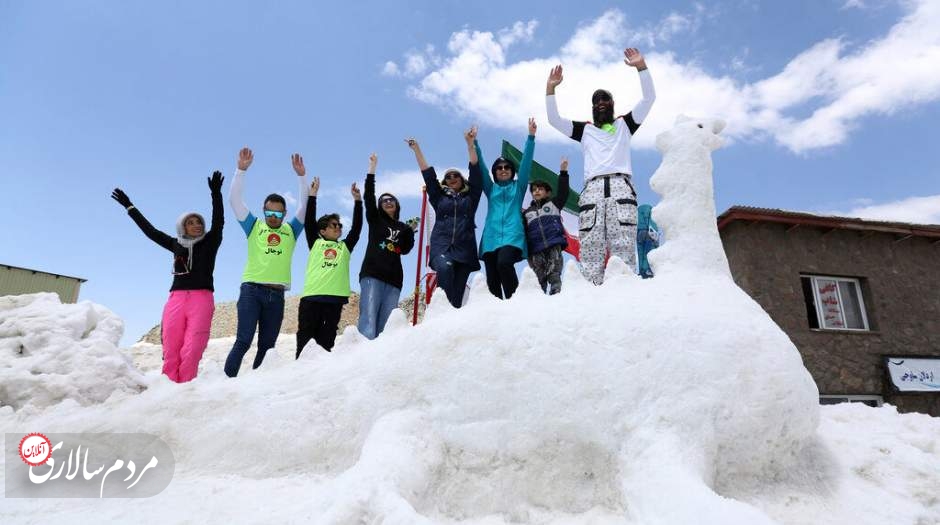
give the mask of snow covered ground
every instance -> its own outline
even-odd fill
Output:
[[[467,307],[456,311],[437,293],[423,323],[411,328],[397,311],[381,338],[367,342],[350,327],[330,354],[309,346],[299,361],[292,360],[294,339],[281,336],[277,349],[257,371],[246,369],[254,353],[249,353],[238,379],[225,378],[221,366],[232,339],[212,340],[196,381],[177,386],[160,375],[158,347],[139,345],[127,350],[144,373],[131,366],[117,367],[111,351],[83,344],[113,314],[88,304],[29,309],[31,331],[50,333],[78,307],[97,312],[93,328],[34,345],[0,345],[2,378],[36,375],[37,381],[18,380],[12,402],[0,407],[0,432],[146,432],[168,442],[177,461],[173,480],[165,491],[148,499],[4,499],[0,508],[2,523],[202,522],[553,524],[940,524],[940,419],[857,405],[818,407],[816,388],[792,343],[764,311],[732,282],[715,229],[709,151],[719,145],[720,122],[681,122],[660,144],[665,160],[651,183],[664,198],[653,214],[670,241],[650,257],[658,277],[644,281],[628,273],[620,259],[612,259],[604,286],[592,287],[569,265],[561,295],[544,297],[528,269],[516,295],[506,302],[493,298],[478,275]],[[24,319],[26,308],[0,309],[0,335]],[[108,383],[107,396],[87,394],[87,384]],[[67,369],[51,366],[66,354],[78,354]],[[99,339],[114,347],[113,331],[103,330]],[[47,381],[58,385],[57,395],[48,395]]]
[[[278,356],[230,381],[221,370],[232,339],[212,340],[196,382],[177,386],[159,374],[158,357],[143,376],[144,393],[118,392],[105,402],[83,406],[71,399],[51,405],[0,408],[1,432],[146,432],[160,436],[173,448],[178,469],[165,492],[149,499],[5,499],[0,506],[2,523],[195,522],[428,523],[781,523],[940,524],[940,419],[859,405],[821,406],[819,426],[779,470],[751,456],[749,468],[705,458],[722,448],[745,449],[775,438],[789,415],[778,406],[763,417],[748,416],[742,432],[729,434],[719,419],[748,411],[748,396],[737,384],[750,362],[705,386],[689,367],[704,367],[714,375],[710,353],[702,349],[603,342],[620,330],[584,335],[562,321],[579,284],[568,282],[562,296],[538,297],[530,279],[519,297],[503,303],[488,298],[481,282],[466,310],[452,312],[444,302],[426,325],[410,328],[401,315],[390,333],[371,343],[350,332],[342,336],[334,355],[316,350],[293,362],[293,340],[280,338]],[[678,468],[642,436],[682,440],[667,452],[687,468]],[[613,296],[651,283],[626,278],[602,287]],[[603,294],[583,314],[608,322]],[[707,506],[701,520],[685,521],[672,513],[700,509]],[[517,307],[545,304],[534,316],[518,313]],[[654,483],[661,501],[643,487]],[[95,375],[93,361],[81,373]],[[656,469],[674,469],[665,479]],[[700,419],[685,410],[708,414]],[[721,511],[722,501],[735,503]]]

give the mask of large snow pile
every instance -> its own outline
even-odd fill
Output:
[[[331,354],[309,346],[299,361],[290,360],[293,339],[285,337],[259,370],[245,369],[234,381],[223,376],[220,362],[205,362],[196,381],[181,385],[155,379],[142,394],[84,408],[67,401],[32,416],[0,410],[0,430],[7,432],[145,432],[160,436],[175,451],[176,471],[168,489],[154,498],[130,500],[6,500],[0,519],[22,521],[34,516],[77,522],[168,522],[453,523],[733,524],[788,523],[934,523],[940,504],[930,491],[940,484],[940,425],[930,417],[914,420],[885,409],[834,409],[824,425],[833,435],[820,437],[817,391],[793,344],[763,310],[731,281],[723,254],[715,253],[714,214],[699,202],[711,202],[709,151],[718,145],[716,125],[679,124],[653,184],[665,194],[656,218],[670,240],[651,261],[658,277],[644,281],[627,272],[622,262],[613,259],[604,286],[588,285],[573,266],[567,267],[562,294],[549,297],[539,291],[533,273],[525,271],[518,293],[508,302],[493,298],[478,275],[469,304],[458,312],[437,293],[424,323],[411,328],[397,311],[380,339],[369,342],[348,328]],[[869,420],[895,433],[867,443],[862,433]],[[892,471],[902,472],[907,485],[896,488]],[[897,454],[878,452],[884,447],[904,448]],[[225,348],[231,340],[211,343]]]
[[[42,293],[20,296],[0,296],[0,407],[8,406],[18,410],[27,406],[40,408],[69,399],[83,405],[103,402],[116,391],[136,393],[143,389],[143,376],[135,369],[126,355],[116,347],[123,333],[123,321],[108,309],[87,301],[76,304],[62,304],[57,294]]]

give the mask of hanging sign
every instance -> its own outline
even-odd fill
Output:
[[[893,385],[899,392],[940,392],[940,358],[900,357],[886,356],[886,366]]]

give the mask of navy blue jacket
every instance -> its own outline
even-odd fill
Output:
[[[456,192],[444,188],[438,180],[434,168],[430,167],[421,172],[425,182],[429,201],[435,212],[435,221],[430,240],[429,256],[432,260],[441,255],[446,255],[455,261],[470,265],[472,271],[480,270],[475,233],[475,215],[483,192],[482,173],[478,164],[469,164],[469,179],[461,192]]]
[[[555,246],[567,247],[567,240],[561,218],[561,212],[567,200],[569,193],[569,175],[566,170],[559,173],[559,186],[555,196],[551,199],[543,199],[539,201],[531,201],[530,206],[523,211],[526,224],[526,236],[528,244],[529,254],[534,254]]]

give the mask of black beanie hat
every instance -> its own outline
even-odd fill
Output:
[[[511,161],[502,157],[500,157],[495,160],[491,166],[491,173],[495,181],[496,173],[496,166],[502,163],[509,164],[513,178],[516,174],[516,169],[515,164]]]

